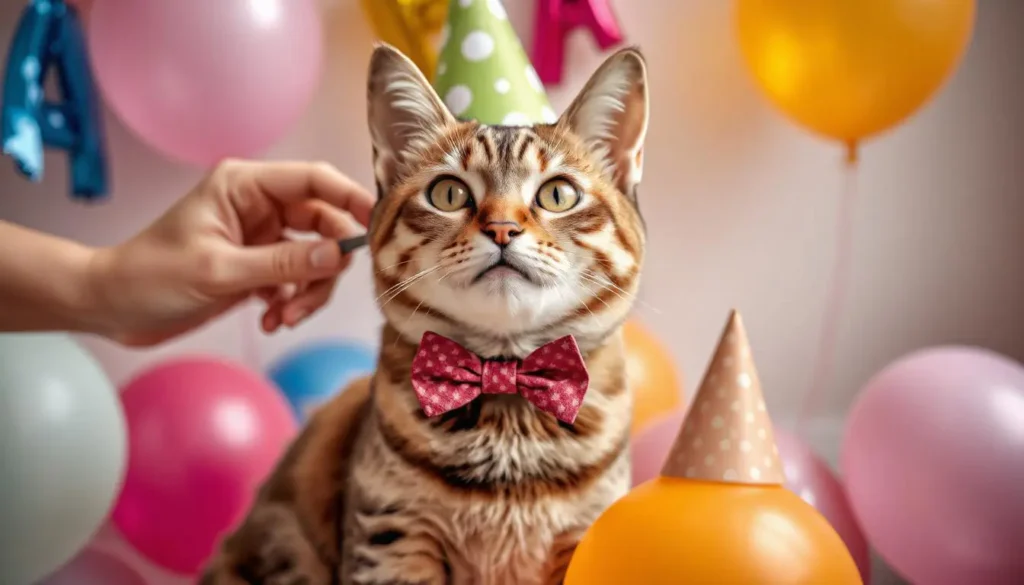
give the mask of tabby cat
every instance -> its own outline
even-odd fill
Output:
[[[436,585],[532,585],[561,583],[572,552],[586,527],[630,486],[628,435],[633,401],[627,384],[620,327],[632,306],[641,269],[646,232],[636,202],[648,116],[646,65],[638,49],[624,49],[606,59],[557,123],[526,127],[490,126],[454,118],[412,62],[394,49],[381,44],[372,55],[368,84],[369,120],[379,196],[369,233],[380,308],[385,317],[377,373],[345,390],[316,413],[261,490],[245,521],[225,541],[202,579],[204,585]],[[539,347],[568,334],[574,337],[589,372],[590,385],[574,422],[564,423],[515,394],[486,394],[457,409],[432,417],[425,415],[409,378],[422,336],[429,331],[450,339],[484,359],[522,359]]]

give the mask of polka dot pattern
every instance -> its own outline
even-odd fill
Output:
[[[456,116],[460,115],[468,109],[472,103],[473,99],[473,94],[469,87],[462,85],[457,85],[449,89],[444,98],[445,103],[451,112]]]
[[[469,33],[462,42],[461,48],[462,56],[469,61],[482,61],[491,55],[494,50],[494,40],[487,32],[478,30]]]
[[[519,394],[538,408],[551,414],[561,421],[570,424],[574,423],[590,382],[585,363],[573,338],[566,336],[542,346],[521,361],[483,360],[454,341],[429,331],[422,339],[413,362],[411,372],[412,384],[425,414],[430,417],[464,406],[483,394]]]
[[[448,22],[442,30],[438,64],[433,82],[435,89],[455,116],[465,120],[473,119],[485,124],[527,126],[540,123],[552,123],[557,119],[548,101],[543,85],[532,66],[500,0],[460,0],[451,4],[448,14]],[[454,96],[448,97],[454,88],[460,88]]]
[[[747,336],[738,313],[734,312],[731,317],[678,438],[661,473],[666,476],[733,483],[784,485],[784,476],[756,369],[752,359]]]

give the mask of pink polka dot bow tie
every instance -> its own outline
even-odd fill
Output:
[[[411,382],[424,411],[430,418],[464,406],[483,394],[520,394],[536,407],[553,415],[559,420],[569,424],[574,422],[588,387],[589,374],[573,336],[565,336],[542,346],[521,361],[484,360],[450,339],[428,331],[422,338],[412,365]]]

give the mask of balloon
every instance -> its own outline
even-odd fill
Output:
[[[72,558],[91,538],[106,517],[121,484],[126,456],[126,426],[116,391],[97,362],[71,338],[62,334],[0,334],[0,515],[0,583],[27,584],[41,578]]]
[[[1020,497],[1024,479],[1024,365],[985,349],[965,347],[938,347],[915,352],[888,366],[868,382],[850,413],[841,451],[841,463],[851,504],[869,540],[890,565],[910,581],[930,585],[976,584],[1007,585],[1024,583],[1024,561],[1019,552],[1024,539],[1024,497]]]
[[[83,31],[77,9],[68,7],[62,0],[31,2],[25,7],[10,45],[3,84],[2,135],[3,152],[14,159],[16,169],[28,179],[38,182],[43,178],[44,165],[43,146],[65,151],[68,156],[68,169],[72,198],[87,201],[99,200],[107,194],[107,167],[105,142],[99,98],[93,82]],[[44,102],[46,75],[52,71],[60,91],[60,102]]]
[[[628,321],[623,327],[623,334],[626,351],[626,362],[628,382],[634,393],[634,405],[632,430],[634,434],[653,420],[659,417],[670,413],[681,406],[683,402],[682,383],[677,373],[671,357],[668,353],[646,328],[636,321]]]
[[[533,48],[531,57],[539,77],[544,84],[555,84],[560,83],[564,69],[565,46],[571,33],[580,28],[588,30],[601,50],[607,50],[623,41],[623,36],[617,19],[608,0],[539,0],[535,14]]]
[[[659,476],[660,472],[681,428],[687,412],[683,410],[678,410],[669,415],[662,417],[640,431],[631,441],[632,485],[637,486]]]
[[[864,583],[870,583],[870,553],[868,545],[847,500],[845,489],[828,467],[811,449],[796,436],[776,427],[775,436],[787,479],[786,487],[818,510],[828,521],[846,545],[857,565]],[[659,476],[660,472],[682,426],[686,414],[682,410],[658,421],[642,431],[634,438],[631,445],[632,475],[633,486],[638,486]]]
[[[974,28],[975,0],[947,0],[929,3],[918,0],[737,0],[736,21],[742,53],[756,80],[772,103],[795,121],[820,134],[851,145],[896,126],[922,107],[951,75],[965,51]]]
[[[207,167],[226,157],[249,157],[262,153],[289,130],[302,114],[316,90],[320,75],[323,49],[320,10],[315,0],[176,0],[172,2],[128,0],[104,0],[91,6],[88,39],[99,85],[110,107],[142,141],[171,158]]]
[[[333,395],[344,389],[355,379],[371,373],[375,370],[377,357],[372,350],[363,345],[341,341],[323,341],[302,347],[283,357],[269,369],[269,376],[282,391],[300,420],[306,420],[314,409]]]
[[[774,585],[860,585],[858,570],[843,544],[824,518],[793,493],[779,486],[730,485],[714,482],[660,477],[638,487],[611,506],[588,530],[573,556],[566,577],[565,585],[619,585],[630,583],[649,585],[746,585],[765,582]]]
[[[437,64],[436,37],[441,33],[448,11],[449,0],[362,0],[361,4],[376,33],[381,40],[394,46],[412,60],[429,80],[433,75]]]
[[[167,362],[143,373],[127,384],[121,393],[128,422],[130,454],[125,486],[112,515],[114,524],[130,544],[157,565],[181,574],[194,574],[214,550],[219,537],[241,519],[252,502],[259,484],[266,478],[296,432],[296,422],[287,404],[269,382],[235,364],[210,358],[191,358]]]
[[[848,501],[845,489],[826,463],[818,457],[810,447],[797,436],[777,427],[775,427],[775,437],[786,477],[786,487],[820,512],[843,540],[855,562],[865,585],[870,583],[871,564],[869,547]]]
[[[147,585],[145,580],[131,567],[109,554],[93,549],[86,549],[83,553],[38,585]]]

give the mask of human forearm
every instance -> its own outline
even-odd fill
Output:
[[[90,273],[94,250],[80,244],[8,223],[0,220],[0,332],[61,330],[83,332],[100,332],[103,327],[103,316],[97,313],[93,280]]]

